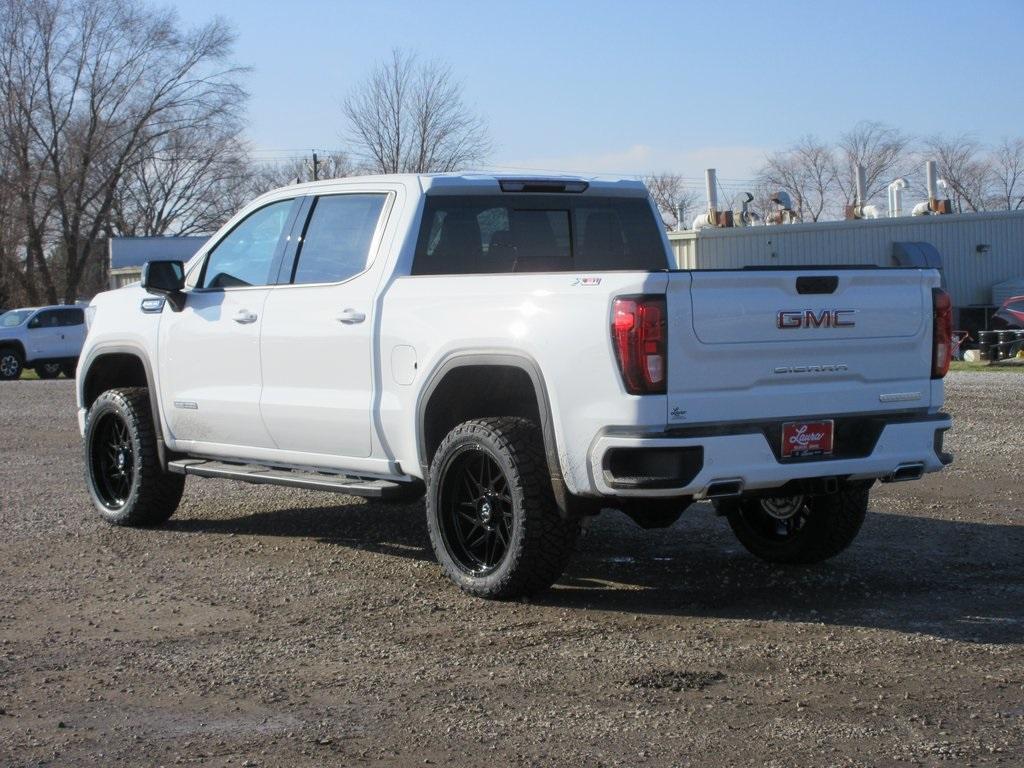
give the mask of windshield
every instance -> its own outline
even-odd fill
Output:
[[[34,310],[28,309],[24,310],[12,310],[0,316],[0,327],[14,327],[19,325],[26,321]]]

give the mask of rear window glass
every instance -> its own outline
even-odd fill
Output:
[[[666,269],[668,265],[658,224],[645,198],[580,197],[511,194],[503,196],[435,196],[427,198],[413,269],[416,275],[619,270],[649,271]]]
[[[66,310],[62,310],[62,325],[67,326],[74,326],[84,324],[84,310],[80,309],[70,309]]]
[[[62,325],[62,310],[44,310],[36,314],[29,323],[28,327],[31,329],[40,328],[54,328]]]
[[[367,266],[371,242],[386,198],[384,194],[349,194],[318,197],[303,237],[292,281],[297,284],[329,283],[342,281],[362,272]]]

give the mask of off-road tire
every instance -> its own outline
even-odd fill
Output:
[[[85,477],[87,486],[94,505],[104,519],[113,524],[136,527],[149,527],[159,525],[168,520],[177,508],[184,490],[185,476],[165,472],[159,460],[156,435],[147,387],[134,387],[104,391],[89,408],[85,431]],[[126,445],[130,447],[132,456],[132,472],[123,503],[112,502],[100,479],[101,463],[99,451],[104,450],[102,431],[109,427],[118,419],[128,428]]]
[[[24,365],[23,357],[17,349],[8,347],[0,350],[0,380],[14,380],[20,378]]]
[[[58,363],[42,363],[34,366],[34,369],[39,379],[55,379],[62,373],[62,366]]]
[[[426,499],[427,522],[432,546],[444,573],[464,591],[475,596],[494,599],[509,599],[537,593],[550,587],[562,574],[572,553],[579,531],[579,522],[562,517],[554,498],[540,428],[531,420],[515,417],[494,417],[463,422],[448,433],[435,453],[430,468]],[[501,561],[490,572],[474,573],[460,563],[454,547],[449,547],[444,517],[447,474],[457,459],[472,452],[482,452],[500,468],[511,500],[511,522],[508,541]]]
[[[730,500],[719,505],[738,540],[750,553],[769,562],[789,564],[813,564],[832,558],[846,549],[856,537],[864,521],[868,507],[870,484],[852,483],[841,488],[837,493],[806,497],[806,518],[802,527],[788,538],[780,541],[765,535],[758,524],[760,499]]]

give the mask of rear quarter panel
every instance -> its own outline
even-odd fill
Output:
[[[665,292],[666,273],[563,273],[448,276],[408,276],[395,279],[383,296],[380,355],[383,372],[380,420],[390,448],[406,472],[419,475],[416,415],[419,396],[434,371],[453,355],[477,352],[514,354],[534,362],[544,378],[561,466],[571,492],[589,488],[587,450],[599,431],[613,424],[662,429],[665,417],[665,398],[661,396],[634,397],[625,393],[610,340],[611,299],[620,295]],[[410,354],[416,363],[413,372],[409,371]]]

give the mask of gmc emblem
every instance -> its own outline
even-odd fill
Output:
[[[777,312],[777,328],[782,329],[807,328],[854,327],[856,322],[850,317],[857,311],[853,310],[822,310],[817,313],[813,310],[808,310],[782,311]]]

